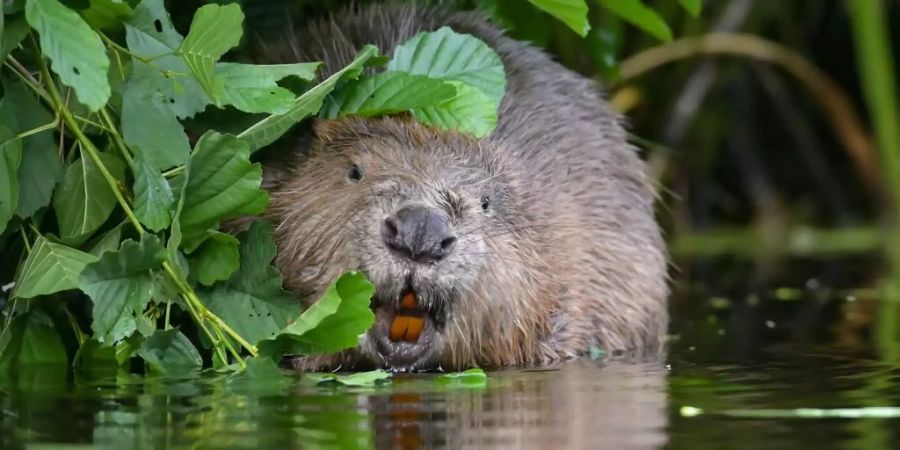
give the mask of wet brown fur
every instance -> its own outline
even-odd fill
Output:
[[[374,119],[352,118],[318,123],[311,143],[299,144],[289,161],[272,162],[265,167],[273,200],[268,214],[277,223],[278,261],[288,287],[303,299],[315,299],[343,270],[364,269],[385,299],[399,294],[400,283],[390,277],[406,267],[389,256],[377,234],[382,220],[403,202],[415,201],[446,210],[459,237],[456,253],[437,267],[420,269],[435,285],[458,295],[451,301],[424,291],[421,299],[453,310],[431,364],[448,367],[540,365],[579,356],[593,346],[608,349],[658,349],[666,330],[666,259],[652,208],[653,194],[635,150],[627,144],[620,118],[609,109],[595,84],[557,64],[539,50],[510,39],[478,14],[394,4],[350,8],[295,33],[287,44],[267,49],[265,63],[324,60],[324,77],[348,63],[361,45],[374,42],[385,53],[414,34],[447,25],[485,40],[502,57],[507,75],[507,90],[500,110],[498,127],[489,137],[479,140],[456,133],[435,130],[403,116]],[[370,339],[363,339],[357,349],[330,356],[298,360],[297,367],[308,369],[380,365]],[[478,199],[487,191],[500,200],[494,215],[480,214]],[[359,183],[348,183],[345,171],[354,163],[363,168],[366,177]]]

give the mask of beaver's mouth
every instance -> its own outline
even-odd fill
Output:
[[[432,293],[419,291],[410,286],[402,291],[396,298],[375,298],[373,304],[376,320],[371,332],[375,347],[385,366],[397,370],[419,370],[428,368],[438,352],[439,331],[443,328],[445,308],[442,303],[430,297]]]

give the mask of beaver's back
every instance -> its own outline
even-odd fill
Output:
[[[644,167],[633,148],[626,143],[626,134],[617,115],[610,110],[595,83],[558,65],[540,50],[509,38],[476,13],[450,11],[445,9],[395,3],[355,7],[336,14],[331,20],[319,21],[300,31],[286,51],[266,62],[324,61],[323,77],[347,65],[364,44],[373,43],[387,55],[403,41],[422,31],[432,31],[443,26],[481,38],[499,54],[506,70],[507,88],[499,111],[499,124],[488,138],[510,154],[527,185],[533,212],[520,218],[522,226],[534,228],[542,238],[543,251],[553,266],[547,282],[562,286],[558,298],[535,300],[559,302],[551,345],[574,354],[596,344],[606,348],[631,348],[658,343],[666,331],[666,267],[662,239],[653,217],[652,192],[645,175]]]

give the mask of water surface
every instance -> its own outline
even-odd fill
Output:
[[[763,302],[756,314],[739,313],[740,321],[730,320],[738,306],[704,298],[687,316],[675,317],[678,321],[668,355],[659,359],[634,361],[624,355],[570,364],[549,370],[491,372],[486,384],[452,385],[437,382],[433,374],[397,375],[390,384],[367,388],[316,385],[297,373],[278,384],[240,382],[212,373],[189,377],[154,378],[120,373],[72,374],[61,368],[35,368],[0,382],[0,448],[262,448],[507,448],[682,449],[724,448],[739,449],[893,449],[900,443],[900,417],[814,418],[798,417],[795,408],[835,409],[900,406],[900,365],[877,360],[869,350],[841,344],[833,331],[811,339],[798,338],[804,311],[814,301],[820,310],[842,309],[841,300],[795,299],[792,304]],[[744,417],[758,411],[785,417]]]

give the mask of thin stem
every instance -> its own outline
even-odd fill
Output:
[[[74,316],[69,310],[67,306],[63,305],[63,310],[72,328],[77,340],[79,347],[86,341],[86,337],[84,333],[81,329],[77,322],[77,320]]]
[[[40,67],[42,74],[47,80],[46,84],[58,112],[63,118],[65,122],[81,144],[83,150],[85,150],[100,171],[129,220],[141,236],[144,234],[145,230],[127,202],[118,186],[118,180],[115,179],[102,162],[99,157],[99,151],[94,145],[92,141],[83,133],[75,119],[65,106],[44,63],[42,58],[38,58]]]
[[[163,177],[169,178],[182,174],[185,170],[185,166],[181,165],[163,173]]]
[[[98,33],[102,40],[110,47],[118,51],[126,54],[140,61],[145,63],[149,63],[150,59],[143,57],[133,53],[128,49],[120,45],[108,37],[103,33]]]
[[[41,83],[33,77],[27,69],[10,54],[3,63],[14,72],[23,82],[46,102],[52,104],[51,98],[43,88],[41,88]]]
[[[31,253],[31,245],[28,238],[24,228],[20,223],[18,228],[20,235],[23,241],[27,253]]]
[[[122,136],[118,131],[106,107],[100,109],[100,114],[102,119],[107,125],[109,134],[113,137],[114,142],[131,168],[134,169],[133,159]]]
[[[170,325],[170,320],[171,304],[172,304],[171,300],[166,302],[166,306],[164,324],[164,330],[168,330],[171,328]]]
[[[55,118],[50,122],[48,123],[20,133],[16,136],[16,139],[23,139],[30,136],[46,131],[55,129],[59,123],[59,115],[57,114]]]

